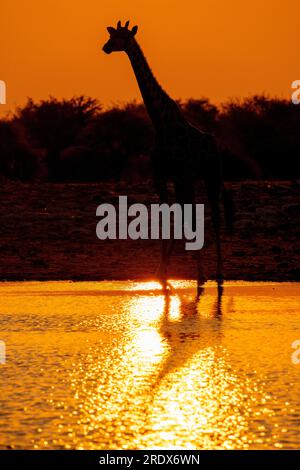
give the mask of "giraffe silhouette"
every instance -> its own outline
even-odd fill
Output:
[[[180,204],[192,204],[195,208],[195,185],[198,180],[204,181],[208,198],[216,241],[217,259],[216,280],[221,287],[223,280],[223,273],[220,228],[220,199],[223,198],[225,218],[229,229],[232,229],[233,210],[231,196],[224,186],[222,176],[220,156],[214,138],[209,134],[201,131],[186,120],[176,102],[167,94],[156,80],[140,47],[135,37],[138,29],[137,25],[130,29],[128,20],[124,27],[119,20],[116,28],[110,26],[107,28],[110,38],[103,47],[103,51],[107,54],[114,52],[123,51],[128,55],[138,83],[144,103],[155,130],[155,146],[151,156],[155,184],[161,203],[167,203],[169,199],[167,185],[168,181],[173,182],[176,202]],[[167,276],[168,266],[173,246],[173,240],[162,240],[161,259],[157,274],[163,286],[167,286]],[[200,249],[198,260],[198,289],[206,281],[202,267],[201,251]]]

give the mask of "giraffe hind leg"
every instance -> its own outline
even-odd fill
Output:
[[[216,242],[217,262],[217,266],[216,279],[219,287],[223,284],[223,266],[222,249],[221,245],[220,226],[220,210],[219,203],[214,203],[211,208],[213,228],[214,228]]]
[[[220,220],[220,193],[219,186],[215,184],[213,185],[206,183],[208,198],[210,206],[211,216],[212,223],[215,237],[216,249],[217,260],[216,273],[216,278],[218,285],[218,287],[220,290],[223,283],[223,263],[221,241],[221,236],[220,231],[221,227]]]
[[[180,180],[175,181],[174,185],[176,196],[176,200],[181,206],[183,209],[184,204],[192,204],[195,209],[195,201],[196,203],[195,194],[195,187],[193,182],[189,179],[184,183]],[[197,271],[197,298],[199,298],[203,291],[203,286],[207,279],[206,278],[203,266],[204,266],[203,261],[202,251],[200,250],[196,253]],[[196,211],[194,210],[192,224],[192,228],[193,232],[196,228]]]

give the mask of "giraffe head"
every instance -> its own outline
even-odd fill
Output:
[[[103,51],[107,54],[114,52],[121,51],[125,51],[135,35],[137,33],[138,27],[134,26],[131,30],[128,28],[129,24],[128,20],[123,28],[120,23],[122,22],[118,21],[117,28],[112,27],[108,27],[107,29],[110,35],[110,37],[103,47]]]

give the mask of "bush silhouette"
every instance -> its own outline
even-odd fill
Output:
[[[31,99],[9,119],[0,121],[0,171],[3,176],[22,180],[45,177],[55,181],[98,181],[111,179],[122,180],[125,170],[140,158],[148,161],[151,154],[153,145],[153,133],[150,121],[143,105],[134,103],[121,107],[117,106],[103,110],[97,101],[91,98],[81,96],[66,100],[59,100],[52,98],[36,103]],[[217,107],[204,98],[198,100],[194,99],[179,103],[183,112],[189,121],[203,130],[213,133],[217,139],[222,156],[225,178],[231,180],[260,178],[273,179],[288,179],[300,177],[300,165],[298,156],[300,149],[300,107],[286,100],[261,96],[253,96],[240,100],[232,100]]]
[[[22,131],[24,130],[15,123],[7,120],[0,120],[0,175],[4,178],[26,181],[34,179],[37,175],[38,163],[37,154],[29,145]]]
[[[30,98],[24,108],[19,109],[15,118],[25,129],[28,139],[32,146],[46,149],[48,169],[50,179],[60,179],[59,162],[60,153],[69,146],[76,145],[78,136],[82,130],[100,109],[100,107],[96,100],[81,96],[66,100],[59,101],[54,98],[35,104]]]

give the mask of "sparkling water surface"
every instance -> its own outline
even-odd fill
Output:
[[[34,449],[300,449],[300,365],[292,362],[292,343],[300,337],[300,283],[263,283],[225,282],[223,297],[219,302],[214,282],[208,282],[198,302],[194,282],[188,281],[172,281],[173,294],[165,296],[156,282],[123,282],[42,282],[0,283],[0,339],[6,344],[6,363],[0,366],[0,448]]]

